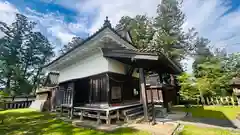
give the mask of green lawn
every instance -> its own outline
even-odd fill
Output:
[[[240,113],[240,107],[234,106],[203,106],[205,107],[199,106],[193,106],[187,111],[191,112],[193,117],[211,118],[220,119],[226,119],[231,120],[236,119],[237,114]],[[186,111],[188,110],[183,107],[185,106],[175,106],[174,105],[173,110],[182,111]]]
[[[191,125],[185,125],[183,130],[180,134],[179,132],[179,135],[240,135],[240,132],[236,132],[222,129],[212,128],[208,128],[198,127]]]
[[[111,133],[107,133],[89,129],[76,127],[73,126],[69,123],[64,122],[58,119],[56,119],[54,114],[36,112],[36,111],[28,109],[16,109],[14,110],[0,111],[0,118],[6,117],[5,118],[4,123],[0,125],[0,135],[106,135],[104,134],[111,135],[133,135],[131,134],[140,135],[149,135],[147,132],[135,130],[136,129],[125,128],[119,129],[116,131]]]

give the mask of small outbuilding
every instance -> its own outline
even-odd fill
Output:
[[[240,97],[240,78],[239,77],[235,77],[230,81],[230,85],[233,89],[233,93],[238,97]]]

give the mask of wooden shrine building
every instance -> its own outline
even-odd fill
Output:
[[[132,42],[129,32],[120,28],[116,30],[112,28],[108,19],[106,19],[102,28],[81,43],[53,61],[45,66],[44,71],[59,73],[58,82],[59,89],[55,91],[54,97],[52,105],[61,107],[61,109],[65,108],[69,109],[69,116],[73,118],[73,115],[80,115],[81,120],[86,117],[93,118],[97,118],[98,122],[102,120],[106,120],[106,123],[111,123],[111,120],[119,119],[123,118],[124,120],[127,116],[132,116],[139,113],[143,113],[147,119],[147,109],[148,105],[146,101],[145,80],[144,75],[145,71],[154,71],[160,75],[163,73],[178,74],[182,72],[181,68],[163,54],[150,52],[146,50],[137,50]],[[133,108],[135,108],[135,113]]]

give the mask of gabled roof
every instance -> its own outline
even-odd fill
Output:
[[[136,47],[134,44],[123,37],[115,30],[110,26],[112,25],[106,25],[104,26],[92,35],[83,41],[79,44],[72,48],[68,51],[54,60],[44,66],[45,67],[47,67],[57,61],[63,57],[77,48],[83,45],[87,42],[94,38],[96,36],[100,33],[107,28],[108,28],[114,33],[122,39],[134,47]]]

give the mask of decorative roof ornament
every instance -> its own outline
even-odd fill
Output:
[[[104,25],[104,27],[108,26],[111,27],[111,24],[109,20],[108,21],[108,17],[107,15],[105,20],[104,21],[103,27]]]

